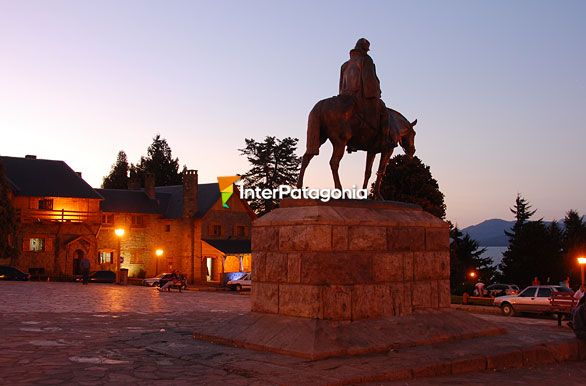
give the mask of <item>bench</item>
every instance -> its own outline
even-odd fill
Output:
[[[573,293],[569,292],[562,292],[552,291],[551,298],[550,297],[551,312],[556,313],[557,315],[558,327],[561,327],[562,323],[562,320],[565,315],[571,315],[572,310],[577,306],[578,300],[574,298]]]

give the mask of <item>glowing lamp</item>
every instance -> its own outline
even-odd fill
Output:
[[[116,236],[121,237],[125,234],[125,229],[121,228],[117,228],[116,230],[115,228],[115,232]]]
[[[579,264],[582,265],[586,264],[586,257],[578,257],[577,259]]]
[[[155,252],[156,256],[160,257],[161,256],[163,255],[164,251],[161,249],[157,249]]]

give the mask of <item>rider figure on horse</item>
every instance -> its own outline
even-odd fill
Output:
[[[357,41],[355,48],[350,51],[350,59],[342,65],[341,70],[339,86],[339,95],[353,96],[355,103],[355,112],[364,127],[381,133],[383,141],[388,145],[395,147],[396,143],[395,139],[391,137],[388,112],[384,103],[381,98],[380,82],[377,76],[375,65],[372,59],[368,54],[370,44],[367,39],[362,38]],[[350,151],[359,149],[347,149]]]

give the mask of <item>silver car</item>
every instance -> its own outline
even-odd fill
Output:
[[[494,305],[500,308],[504,316],[511,316],[517,313],[544,313],[551,312],[551,306],[550,301],[552,291],[561,292],[568,292],[572,293],[573,291],[567,287],[550,285],[542,285],[538,286],[529,286],[516,295],[501,296],[494,299]]]
[[[246,273],[246,274],[238,279],[228,281],[227,285],[230,289],[238,291],[240,291],[243,289],[250,289],[252,285],[252,277],[251,273]]]
[[[166,275],[170,275],[170,273],[161,273],[154,277],[145,279],[143,281],[143,285],[148,286],[159,286],[161,279]]]

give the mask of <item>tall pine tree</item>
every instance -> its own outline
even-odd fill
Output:
[[[10,198],[10,187],[6,177],[2,162],[0,160],[0,259],[10,259],[10,264],[14,265],[16,260],[18,251],[17,244],[17,232],[18,222],[15,209],[12,204]]]
[[[129,171],[129,165],[126,154],[122,149],[118,154],[117,159],[115,164],[113,164],[110,172],[107,176],[103,178],[102,188],[107,189],[128,189]]]
[[[579,273],[579,269],[577,265],[577,257],[586,256],[586,225],[583,217],[575,210],[570,210],[567,213],[563,221],[565,227],[563,235],[563,250],[564,272],[566,275],[577,276]]]
[[[136,165],[131,165],[130,170],[130,178],[139,180],[143,184],[146,173],[152,173],[155,177],[155,186],[161,186],[178,185],[182,183],[182,176],[179,172],[179,162],[178,158],[173,158],[171,149],[166,139],[162,138],[158,133],[153,139],[152,143],[147,150],[147,157],[141,157],[140,162]]]
[[[514,208],[510,209],[515,216],[515,223],[511,231],[504,231],[509,239],[509,247],[503,254],[503,259],[499,267],[504,280],[522,286],[529,285],[536,275],[542,283],[557,283],[562,274],[562,233],[557,223],[553,222],[548,226],[540,219],[536,221],[530,220],[536,211],[532,211],[530,205],[521,195],[517,195]]]
[[[253,139],[245,139],[245,148],[239,150],[242,155],[246,156],[251,168],[244,174],[242,178],[245,188],[276,189],[281,185],[295,186],[298,174],[301,158],[295,154],[297,147],[298,139],[289,137],[282,139],[282,140],[272,136],[267,136],[262,142],[258,142]],[[266,199],[258,197],[248,202],[250,206],[258,215],[262,215],[278,207],[279,203],[278,199]]]

